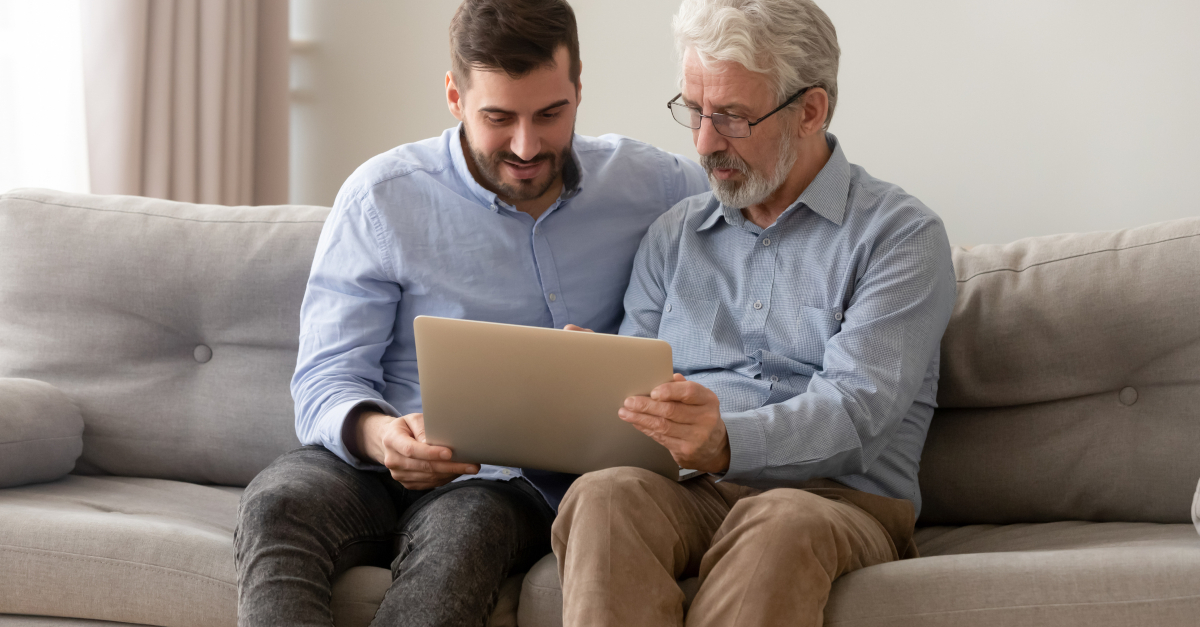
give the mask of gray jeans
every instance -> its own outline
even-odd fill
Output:
[[[392,568],[392,583],[371,625],[378,626],[484,625],[497,600],[500,584],[512,572],[521,572],[551,550],[549,540],[553,512],[530,484],[521,478],[508,483],[478,480],[454,483],[429,491],[409,491],[385,473],[358,471],[321,446],[307,446],[282,455],[252,481],[242,496],[235,535],[235,552],[238,574],[238,626],[331,626],[330,600],[333,579],[352,566],[373,565]]]

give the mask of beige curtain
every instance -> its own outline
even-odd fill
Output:
[[[183,201],[232,205],[287,203],[288,189],[288,0],[82,0],[84,73],[92,193],[141,195]]]

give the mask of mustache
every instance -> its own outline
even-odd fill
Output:
[[[544,162],[549,162],[553,163],[557,157],[553,152],[544,152],[539,154],[528,160],[522,159],[513,153],[505,151],[500,151],[493,154],[493,161],[497,163],[506,161],[518,164],[524,166]]]
[[[701,165],[710,173],[715,169],[732,169],[744,174],[748,171],[748,167],[744,161],[725,152],[719,152],[709,155],[702,156],[700,160]]]

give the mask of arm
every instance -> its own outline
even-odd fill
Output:
[[[391,469],[393,476],[416,486],[451,477],[415,477],[412,472],[444,475],[447,470],[470,471],[468,464],[433,466],[449,454],[445,448],[428,446],[415,439],[424,433],[419,413],[394,420],[399,412],[383,398],[384,382],[381,358],[392,341],[397,308],[402,296],[388,251],[379,241],[380,219],[368,199],[343,192],[326,222],[318,244],[301,311],[301,333],[297,369],[292,381],[292,391],[296,404],[296,430],[302,444],[320,444],[357,469]]]
[[[858,281],[841,328],[826,344],[822,370],[813,376],[806,392],[786,401],[749,411],[725,413],[722,417],[730,435],[731,461],[725,479],[798,480],[863,473],[870,467],[912,405],[938,348],[954,305],[956,287],[948,241],[940,221],[924,221],[905,226],[876,246],[863,275]]]

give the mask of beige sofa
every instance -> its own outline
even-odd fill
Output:
[[[236,585],[232,541],[240,488],[279,454],[296,445],[288,384],[297,351],[298,310],[325,208],[296,206],[237,208],[23,190],[0,196],[0,453],[10,473],[68,454],[67,465],[38,481],[67,472],[82,428],[82,449],[72,473],[56,480],[0,489],[0,626],[128,623],[180,627],[236,624]],[[1200,472],[1200,217],[1117,232],[1054,236],[954,251],[960,296],[943,344],[940,404],[925,451],[921,480],[925,503],[917,536],[922,558],[860,570],[835,582],[825,623],[839,626],[912,625],[1179,626],[1200,624],[1200,540],[1190,514]],[[523,578],[511,578],[492,624],[559,625],[561,596],[550,555]],[[337,626],[366,625],[390,579],[387,570],[362,566],[338,575],[333,601]],[[52,423],[72,432],[41,439],[63,447],[43,450],[32,435],[5,442],[3,433]]]

